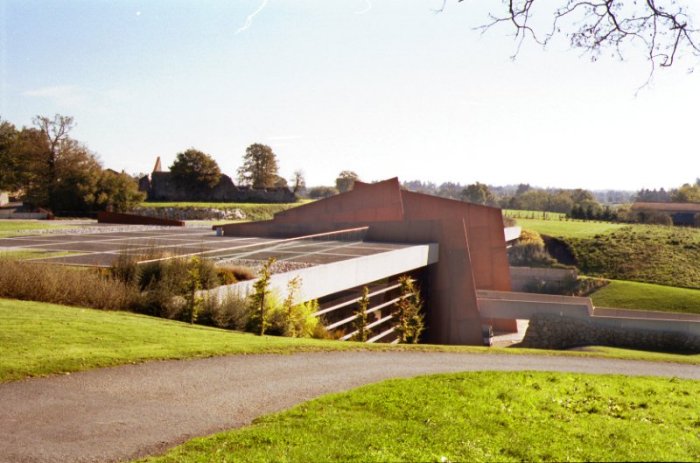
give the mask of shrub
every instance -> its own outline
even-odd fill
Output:
[[[425,327],[423,314],[421,313],[423,302],[421,298],[419,289],[415,287],[415,283],[413,279],[406,275],[399,278],[400,286],[400,299],[395,305],[394,316],[396,320],[395,328],[398,334],[399,343],[418,343],[419,338]]]
[[[368,317],[367,310],[369,306],[368,288],[365,286],[362,291],[362,296],[358,303],[358,309],[354,312],[355,318],[353,325],[357,333],[353,336],[353,340],[363,342],[368,341],[369,331],[367,327],[368,323]]]
[[[236,293],[229,292],[220,300],[214,297],[205,298],[202,305],[201,315],[198,320],[199,323],[215,326],[220,328],[244,331],[249,322],[250,312],[246,298]]]
[[[555,265],[557,261],[551,257],[545,248],[543,239],[540,234],[534,231],[523,229],[517,243],[508,249],[508,256],[510,265],[515,266],[548,267]]]

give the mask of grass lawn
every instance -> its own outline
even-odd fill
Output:
[[[76,225],[68,223],[61,223],[61,221],[31,220],[0,220],[0,238],[28,234],[42,230],[55,229],[65,229],[76,228]]]
[[[258,419],[249,427],[193,440],[168,452],[165,456],[145,459],[149,462],[209,462],[242,461],[250,462],[443,461],[700,461],[700,414],[696,400],[700,391],[700,382],[688,380],[537,372],[472,372],[387,381],[340,394],[329,395],[297,406],[287,411]]]
[[[609,284],[591,295],[594,305],[602,307],[609,307],[648,310],[682,312],[700,314],[700,290],[673,287],[628,281],[612,280]]]
[[[625,224],[574,220],[548,220],[524,218],[517,218],[516,220],[518,225],[526,229],[537,231],[538,233],[564,239],[571,238],[592,238],[597,235],[606,234],[626,226]]]
[[[38,376],[161,359],[178,359],[233,354],[272,353],[290,353],[306,351],[365,350],[408,350],[480,353],[489,354],[511,354],[568,355],[650,360],[700,364],[700,355],[680,355],[605,348],[595,348],[580,352],[462,346],[361,344],[360,343],[288,338],[270,336],[260,337],[255,335],[206,327],[125,312],[93,310],[36,302],[0,299],[0,382],[20,379],[31,376]]]

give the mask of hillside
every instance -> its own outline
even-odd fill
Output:
[[[700,288],[700,229],[636,224],[627,225],[599,222],[523,219],[518,219],[518,224],[525,228],[535,230],[543,235],[555,237],[567,244],[575,259],[577,266],[584,274],[622,280],[628,280],[672,286],[691,288]]]

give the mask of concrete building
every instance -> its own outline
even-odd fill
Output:
[[[506,250],[507,243],[519,236],[519,229],[505,228],[499,209],[402,190],[397,178],[371,184],[356,182],[352,191],[282,212],[269,221],[231,224],[217,227],[217,234],[231,237],[276,238],[281,243],[243,255],[258,259],[288,255],[281,260],[304,262],[310,266],[273,275],[270,286],[284,296],[287,282],[294,277],[302,278],[304,290],[302,300],[318,299],[322,306],[316,315],[324,317],[326,329],[340,331],[339,339],[350,339],[354,334],[352,325],[361,287],[368,286],[370,293],[371,327],[375,330],[369,342],[393,342],[392,307],[399,299],[397,277],[408,273],[418,280],[424,298],[427,331],[421,340],[431,343],[481,345],[484,341],[484,326],[502,333],[518,333],[518,320],[531,320],[524,343],[533,347],[570,347],[594,343],[621,347],[675,349],[686,351],[700,351],[700,316],[668,313],[594,307],[589,298],[544,295],[513,292]],[[250,291],[253,280],[211,290],[220,297],[232,291],[244,294]]]
[[[260,222],[231,224],[220,227],[224,235],[280,238],[295,237],[360,228],[366,229],[364,239],[371,242],[404,243],[432,247],[435,256],[431,258],[430,248],[426,248],[423,260],[403,267],[404,272],[425,268],[419,275],[421,288],[426,301],[426,341],[447,344],[483,344],[482,325],[490,325],[500,331],[518,331],[515,319],[485,318],[481,316],[477,299],[477,290],[510,291],[511,287],[503,220],[500,209],[478,205],[402,190],[397,178],[388,180],[372,184],[355,182],[354,190],[276,214],[273,220]],[[384,277],[394,277],[401,265],[390,265],[382,271],[387,255],[371,264],[364,262],[365,268],[356,269],[357,279],[345,281],[344,285],[365,285]]]

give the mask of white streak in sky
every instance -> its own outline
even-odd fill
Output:
[[[366,5],[365,9],[356,12],[356,14],[361,15],[366,13],[372,9],[372,4],[370,0],[365,0],[366,4]]]
[[[266,6],[269,0],[263,0],[261,4],[252,14],[248,15],[243,26],[240,27],[234,34],[238,34],[248,29],[252,24],[254,17],[260,13]]]

